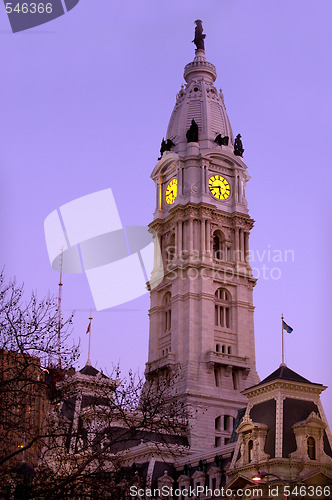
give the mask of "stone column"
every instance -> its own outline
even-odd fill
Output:
[[[205,238],[205,226],[206,222],[204,218],[202,221],[201,219],[201,249],[202,255],[204,254],[206,249]]]
[[[183,249],[182,246],[183,245],[182,240],[182,223],[181,221],[177,223],[178,235],[178,255],[181,255],[182,249]]]
[[[241,229],[240,235],[240,239],[241,255],[241,260],[244,261],[245,261],[244,243],[244,231],[245,230]]]
[[[182,195],[182,167],[178,165],[177,172],[177,181],[178,195]]]
[[[240,260],[240,251],[239,234],[239,229],[237,228],[236,227],[234,231],[235,233],[235,249],[234,247],[235,253],[235,260],[236,262]]]
[[[210,254],[211,247],[210,236],[210,221],[208,220],[206,220],[206,249],[209,254]]]
[[[249,250],[249,232],[245,232],[244,235],[244,259],[248,264],[249,256],[248,254]]]
[[[193,219],[191,218],[189,218],[189,247],[188,249],[191,254],[193,250],[193,241],[194,237],[193,226]]]

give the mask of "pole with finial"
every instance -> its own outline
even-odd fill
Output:
[[[284,358],[284,330],[283,326],[284,320],[283,314],[282,312],[281,321],[281,326],[282,342],[282,365],[285,365]]]
[[[61,312],[62,292],[62,288],[63,284],[62,281],[63,261],[63,246],[61,250],[60,265],[60,279],[59,283],[58,302],[58,347],[59,365],[60,370],[61,368],[61,318]]]
[[[90,365],[91,365],[90,355],[91,349],[91,331],[92,317],[92,313],[90,308],[89,326],[88,324],[87,332],[85,332],[89,334],[88,351],[88,355],[87,364]]]

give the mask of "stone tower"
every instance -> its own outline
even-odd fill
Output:
[[[161,156],[151,175],[156,185],[156,209],[151,227],[159,241],[165,274],[163,281],[151,289],[149,352],[146,374],[151,379],[161,373],[177,373],[174,389],[178,399],[185,403],[191,415],[189,440],[192,447],[203,449],[218,447],[228,443],[238,410],[246,405],[246,399],[240,391],[259,382],[255,366],[253,287],[255,283],[248,260],[249,236],[254,221],[249,217],[245,192],[245,185],[249,178],[242,156],[243,151],[240,137],[234,140],[232,129],[227,115],[222,93],[215,88],[216,72],[215,66],[206,60],[203,44],[196,44],[195,59],[185,66],[184,77],[186,84],[181,87],[169,122],[166,139],[162,144]]]

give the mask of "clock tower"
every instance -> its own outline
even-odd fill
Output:
[[[151,175],[156,187],[156,208],[151,228],[158,239],[164,268],[164,280],[152,287],[160,263],[157,258],[151,280],[151,294],[149,352],[146,375],[149,380],[167,373],[175,397],[185,405],[190,416],[189,442],[192,447],[204,449],[222,446],[229,442],[238,410],[246,406],[246,398],[240,392],[259,382],[255,364],[253,288],[256,282],[248,262],[249,236],[254,221],[249,217],[245,189],[249,177],[242,157],[243,151],[240,135],[235,138],[227,115],[222,92],[213,85],[217,76],[215,66],[206,60],[202,30],[197,32],[200,22],[196,21],[195,43],[196,47],[194,60],[185,66],[184,73],[185,82],[176,97],[176,103],[169,122],[166,139],[162,144],[161,156]]]

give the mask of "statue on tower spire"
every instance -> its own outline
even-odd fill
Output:
[[[197,50],[202,49],[200,50],[205,50],[204,45],[204,40],[206,36],[207,35],[203,34],[203,30],[202,21],[200,20],[196,20],[195,23],[196,24],[195,31],[195,37],[193,41],[194,44],[195,42],[196,48]]]

